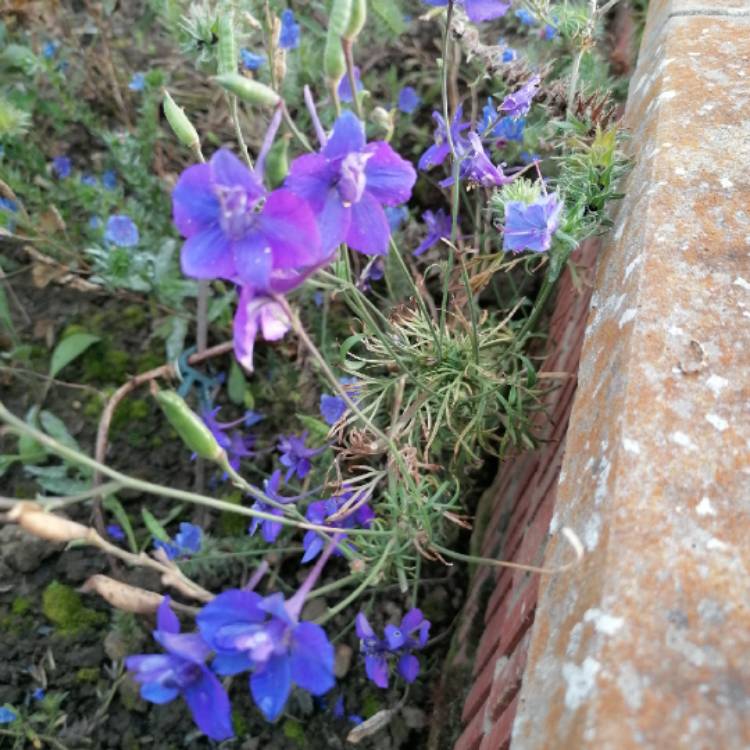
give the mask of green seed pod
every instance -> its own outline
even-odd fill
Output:
[[[278,105],[280,101],[279,95],[267,86],[238,73],[230,73],[221,75],[215,77],[215,80],[225,89],[236,96],[243,101],[252,104],[264,106],[274,107]]]
[[[341,44],[340,38],[329,30],[326,40],[324,55],[324,71],[327,79],[335,85],[341,80],[346,71],[346,63],[344,53]]]
[[[168,420],[185,444],[199,456],[205,459],[220,463],[225,457],[225,452],[218,444],[215,437],[200,417],[192,411],[183,398],[174,391],[161,391],[156,392],[155,397]]]
[[[194,150],[199,146],[199,135],[182,108],[175,103],[168,91],[164,90],[163,105],[165,116],[178,140],[184,145]]]
[[[367,20],[367,0],[353,0],[351,8],[351,12],[349,24],[343,36],[348,41],[353,41],[359,35]]]
[[[352,13],[352,0],[332,0],[331,8],[329,16],[328,33],[332,33],[339,38],[343,37],[349,26]]]
[[[271,148],[266,159],[265,174],[268,181],[272,189],[277,187],[283,182],[287,175],[289,170],[288,151],[288,138],[282,137]]]
[[[238,53],[234,29],[234,12],[230,9],[223,13],[218,22],[218,70],[219,74],[231,74],[237,72]]]

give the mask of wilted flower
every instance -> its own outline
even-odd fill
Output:
[[[405,86],[400,90],[397,102],[397,106],[400,111],[406,114],[411,114],[418,108],[421,102],[421,99],[416,90],[410,86]]]
[[[60,179],[65,179],[71,174],[72,168],[72,164],[70,158],[64,155],[53,157],[52,164],[52,169]]]
[[[268,291],[277,276],[295,275],[302,269],[316,266],[325,260],[314,215],[303,200],[288,190],[266,191],[257,175],[224,148],[214,154],[209,163],[193,165],[183,172],[173,192],[173,219],[178,229],[187,239],[181,251],[182,271],[189,276],[202,279],[222,278],[242,283],[252,294]]]
[[[550,249],[552,237],[559,227],[560,216],[563,205],[559,200],[555,193],[542,197],[529,205],[519,201],[508,201],[505,206],[505,220],[503,249],[518,252],[524,250],[530,250],[536,252],[543,252]]]
[[[240,57],[243,67],[249,70],[255,71],[264,65],[266,61],[266,55],[255,53],[243,47],[240,51]]]
[[[540,84],[541,80],[539,75],[535,75],[517,91],[505,97],[505,98],[500,106],[500,110],[515,118],[521,117],[528,113],[533,98]]]
[[[387,688],[390,670],[389,657],[398,657],[397,670],[407,682],[413,682],[419,674],[420,667],[418,659],[412,652],[423,648],[427,641],[430,627],[430,623],[417,607],[404,614],[399,627],[390,624],[385,627],[385,639],[378,639],[363,612],[357,614],[355,626],[361,650],[365,655],[365,667],[368,678],[381,688]]]
[[[181,634],[179,621],[169,606],[169,597],[165,596],[157,612],[157,627],[152,636],[166,650],[164,654],[135,655],[126,658],[125,665],[133,674],[134,679],[141,685],[140,692],[143,699],[156,704],[168,703],[179,695],[183,696],[198,727],[210,738],[219,741],[232,737],[231,709],[228,697],[219,680],[204,664],[212,650],[197,633]]]
[[[442,208],[437,211],[427,210],[422,214],[422,218],[426,225],[428,234],[412,254],[418,256],[422,254],[437,243],[444,238],[449,238],[451,234],[452,223],[451,218]]]
[[[510,3],[501,2],[501,0],[457,0],[457,4],[463,5],[466,12],[471,21],[477,22],[497,19],[505,15],[510,7]],[[448,0],[423,0],[423,2],[433,6],[448,6]]]
[[[250,287],[241,287],[233,324],[234,350],[238,361],[248,372],[252,372],[254,368],[253,362],[254,344],[260,330],[265,341],[278,341],[287,333],[291,326],[287,315],[281,304],[270,297],[254,296]]]
[[[288,8],[281,13],[281,26],[279,40],[279,46],[283,49],[294,49],[299,46],[300,36],[300,26],[296,23],[293,11]]]
[[[330,137],[320,153],[303,155],[294,160],[285,184],[290,190],[306,199],[317,213],[325,250],[329,252],[344,241],[354,249],[367,254],[387,254],[390,230],[384,207],[397,205],[409,199],[416,174],[411,164],[399,156],[387,143],[379,141],[366,144],[364,126],[353,113],[346,111],[337,119]]]
[[[139,241],[139,232],[137,227],[133,221],[127,215],[112,215],[107,221],[104,237],[108,242],[120,247],[133,247],[137,245]]]
[[[278,449],[281,454],[280,463],[288,469],[285,479],[287,482],[296,474],[301,480],[308,474],[311,468],[311,463],[310,459],[325,450],[326,446],[316,449],[307,448],[305,444],[308,435],[308,431],[306,430],[300,435],[281,436],[278,445]]]

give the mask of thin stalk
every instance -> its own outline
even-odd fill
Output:
[[[363,120],[364,118],[356,86],[356,80],[354,67],[353,50],[353,41],[342,38],[341,41],[345,59],[348,80],[350,85],[355,112],[360,120]]]
[[[306,136],[299,130],[291,117],[285,102],[282,99],[282,113],[284,122],[295,137],[306,151],[313,152],[314,150]]]
[[[350,574],[345,577],[319,587],[313,590],[308,594],[307,599],[308,600],[325,595],[331,592],[347,586],[357,580],[362,576],[355,574]]]
[[[253,168],[253,162],[243,135],[239,117],[239,108],[238,97],[231,95],[229,95],[231,117],[234,125],[237,139],[246,162],[251,171]]]
[[[88,500],[99,495],[104,496],[112,494],[123,486],[118,482],[109,482],[74,495],[54,497],[41,497],[37,496],[32,502],[36,502],[46,510],[53,511],[64,507]],[[18,498],[0,497],[0,508],[12,508],[21,500]]]

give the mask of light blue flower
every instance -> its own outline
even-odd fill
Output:
[[[108,219],[105,231],[105,239],[118,247],[133,247],[137,245],[139,241],[139,232],[137,227],[133,221],[126,215],[113,215]]]

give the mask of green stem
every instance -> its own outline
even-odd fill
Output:
[[[239,104],[236,96],[230,96],[230,110],[232,119],[235,129],[236,136],[247,165],[252,171],[253,167],[253,162],[243,135],[239,117]]]
[[[327,594],[338,589],[349,585],[360,578],[360,575],[352,574],[345,577],[319,587],[311,591],[306,598],[308,600]]]
[[[364,120],[363,113],[356,86],[356,82],[354,66],[353,51],[353,41],[342,38],[341,42],[345,58],[348,80],[350,85],[355,112],[360,120]]]

